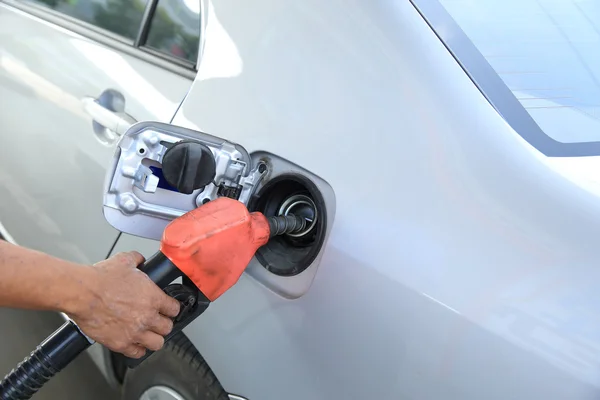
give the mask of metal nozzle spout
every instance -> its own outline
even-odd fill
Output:
[[[270,229],[270,237],[292,233],[300,232],[306,229],[307,223],[306,219],[302,217],[293,215],[288,215],[273,216],[268,218],[268,221]]]

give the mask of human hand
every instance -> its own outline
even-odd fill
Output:
[[[85,268],[87,275],[82,281],[86,293],[84,299],[69,315],[86,335],[110,349],[132,358],[141,358],[148,349],[154,351],[160,350],[164,344],[164,336],[171,332],[173,325],[171,318],[177,316],[180,308],[179,302],[166,294],[144,273],[137,268],[145,259],[138,251],[118,254],[89,268]]]

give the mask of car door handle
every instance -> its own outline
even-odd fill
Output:
[[[123,117],[99,103],[97,99],[90,97],[84,97],[82,100],[83,108],[91,117],[96,123],[120,136],[122,136],[135,121]]]

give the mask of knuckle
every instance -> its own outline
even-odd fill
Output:
[[[160,317],[159,313],[155,310],[153,309],[152,311],[148,312],[146,320],[148,326],[154,326],[160,322]]]
[[[159,304],[157,309],[160,313],[164,314],[168,314],[169,316],[175,312],[175,304],[171,302],[171,299],[168,299],[162,298]]]
[[[122,352],[126,351],[127,347],[125,343],[121,342],[117,342],[112,346],[114,351],[122,353]]]
[[[146,349],[142,346],[136,343],[133,343],[129,345],[124,349],[123,354],[130,358],[139,358],[145,355],[146,351]]]
[[[143,321],[141,321],[137,324],[136,329],[135,339],[140,339],[148,329],[148,326],[149,324]]]
[[[114,259],[121,261],[124,261],[128,259],[128,253],[124,252],[120,252],[116,254],[115,253]]]
[[[130,252],[122,252],[117,254],[119,262],[127,266],[137,266],[138,262],[138,260],[143,260],[143,257],[139,253],[132,251],[128,251]]]
[[[165,326],[165,335],[166,335],[172,332],[174,324],[174,323],[172,320],[168,319],[166,319]]]
[[[144,356],[146,352],[145,350],[136,350],[138,351],[133,350],[135,351],[131,351],[128,353],[128,357],[131,358],[138,359]]]
[[[157,335],[152,338],[152,340],[148,340],[148,342],[146,345],[147,348],[153,351],[157,351],[161,349],[164,343],[164,338],[161,336]]]
[[[167,300],[166,304],[167,306],[170,310],[173,315],[177,315],[179,313],[181,305],[180,304],[176,299],[170,298],[165,299]]]
[[[171,304],[174,310],[179,310],[180,306],[180,302],[177,300],[173,298],[169,297],[168,300]]]
[[[128,265],[134,265],[135,263],[135,259],[134,255],[130,252],[126,252],[124,258],[124,262]]]
[[[126,345],[129,345],[134,342],[135,336],[136,336],[136,332],[132,332],[131,327],[124,336],[123,341]]]
[[[140,253],[136,251],[130,251],[129,254],[131,259],[131,263],[137,267],[137,266],[141,264],[145,261],[145,257]]]
[[[162,304],[164,300],[164,299],[161,294],[162,293],[158,293],[153,289],[152,299],[151,303],[154,309],[159,309]]]
[[[164,345],[164,338],[161,336],[157,339],[153,350],[156,351],[160,350]]]
[[[157,327],[158,333],[165,337],[167,335],[172,331],[173,327],[173,323],[170,319],[166,318],[161,318],[161,320],[157,323]]]
[[[158,313],[154,312],[151,318],[151,320],[149,320],[149,327],[154,328],[160,328],[164,326],[161,316]]]
[[[145,323],[143,328],[144,329],[140,331],[140,335],[144,335],[148,332],[153,330],[156,326],[156,322],[155,318],[148,318]]]

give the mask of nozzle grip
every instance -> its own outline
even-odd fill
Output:
[[[161,252],[159,251],[138,267],[143,272],[155,283],[162,289],[164,289],[176,279],[185,275]]]
[[[190,279],[173,264],[160,250],[138,267],[142,271],[165,292],[179,301],[181,305],[180,313],[177,317],[173,319],[173,329],[165,338],[165,343],[184,328],[208,308],[210,301],[193,283]],[[148,349],[145,355],[137,359],[129,358],[125,357],[126,365],[130,368],[134,368],[154,353]],[[173,284],[173,281],[180,277],[182,278],[182,284]]]

